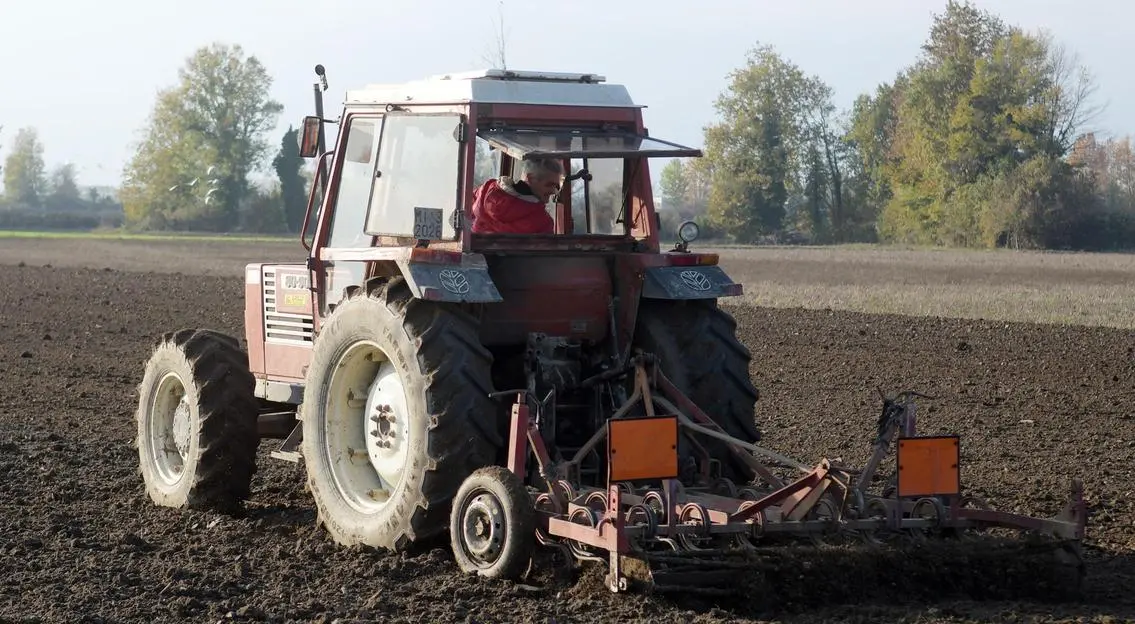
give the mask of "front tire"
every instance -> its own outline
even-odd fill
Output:
[[[496,421],[497,405],[487,397],[491,391],[491,354],[479,342],[477,320],[454,306],[414,299],[403,278],[397,277],[369,292],[356,291],[333,312],[317,338],[307,376],[303,406],[303,454],[319,520],[337,543],[397,550],[447,530],[451,501],[465,477],[480,467],[492,464],[502,440]]]
[[[139,404],[136,413],[137,437],[135,441],[147,494],[157,505],[198,509],[231,510],[249,497],[259,439],[257,428],[258,402],[254,394],[254,379],[249,369],[247,356],[234,338],[211,330],[187,329],[162,335],[146,365],[143,379],[138,388]]]

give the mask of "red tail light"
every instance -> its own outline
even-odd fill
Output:
[[[718,254],[669,254],[667,256],[670,266],[682,266],[717,265],[719,260]]]

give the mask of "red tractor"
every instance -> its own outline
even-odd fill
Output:
[[[963,529],[971,521],[946,504],[958,501],[954,438],[925,440],[931,459],[907,461],[927,479],[886,497],[868,494],[879,456],[858,481],[825,460],[812,468],[760,448],[749,352],[737,338],[735,322],[717,299],[742,294],[710,254],[689,251],[698,227],[684,222],[671,249],[654,204],[648,158],[699,157],[700,151],[648,136],[640,109],[625,89],[596,75],[494,70],[349,91],[339,120],[322,118],[323,70],[317,66],[316,115],[304,119],[300,154],[319,159],[301,240],[309,253],[305,264],[251,264],[245,269],[247,352],[236,339],[205,329],[165,334],[145,370],[138,412],[138,449],[147,490],[158,505],[227,509],[248,497],[260,438],[284,439],[273,457],[303,463],[320,521],[336,542],[394,549],[448,531],[459,567],[491,577],[515,577],[526,568],[535,542],[563,544],[581,559],[610,556],[612,590],[628,587],[622,558],[660,544],[663,550],[702,551],[705,543],[750,544],[778,522],[778,532],[811,536],[838,521],[861,522],[864,530],[920,531],[936,522]],[[555,231],[541,235],[474,232],[474,193],[486,180],[519,176],[528,162],[560,162],[564,185],[546,207]],[[906,405],[890,405],[879,454],[898,430],[913,436]],[[1082,518],[1071,518],[1042,525],[1063,535],[1082,531]],[[804,476],[784,480],[756,459],[754,452]],[[324,149],[326,123],[338,124],[336,147]]]

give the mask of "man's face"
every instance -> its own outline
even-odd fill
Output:
[[[557,175],[528,175],[527,180],[534,193],[543,200],[547,201],[551,196],[559,191],[561,184],[561,176]]]

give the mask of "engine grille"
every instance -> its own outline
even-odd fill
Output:
[[[307,315],[282,312],[277,311],[277,290],[276,273],[274,269],[265,268],[262,277],[262,283],[265,338],[266,342],[289,344],[309,345],[313,340],[314,328],[312,315]]]

